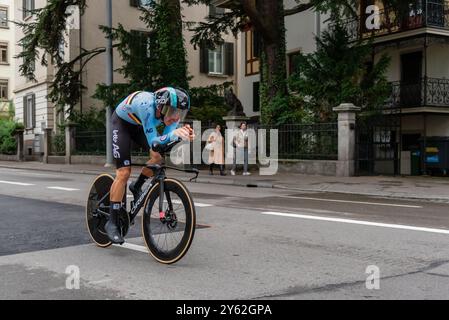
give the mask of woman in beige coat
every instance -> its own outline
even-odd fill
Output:
[[[219,166],[221,176],[225,176],[224,167],[224,141],[223,137],[221,133],[221,126],[217,125],[214,132],[212,132],[208,138],[207,143],[212,143],[212,148],[209,152],[210,175],[213,175],[213,168],[215,164]]]

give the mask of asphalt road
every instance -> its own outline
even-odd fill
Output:
[[[6,169],[0,169],[0,299],[249,299],[449,299],[449,205],[427,201],[409,201],[343,194],[319,193],[298,193],[297,191],[188,183],[197,206],[198,224],[208,227],[197,229],[193,244],[186,256],[177,264],[169,266],[159,264],[148,255],[140,234],[139,219],[127,238],[127,246],[102,249],[92,244],[85,228],[84,203],[93,175],[65,174]],[[80,289],[67,289],[67,282],[73,269],[80,270]]]

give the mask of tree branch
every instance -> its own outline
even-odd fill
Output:
[[[285,9],[284,12],[284,16],[288,16],[293,15],[298,13],[303,12],[310,9],[314,7],[315,6],[311,3],[307,3],[305,4],[301,4],[290,9]]]
[[[245,13],[250,19],[258,31],[259,31],[263,38],[268,40],[273,43],[276,39],[273,39],[271,32],[272,31],[267,28],[266,27],[266,21],[268,18],[260,14],[256,7],[256,1],[252,0],[241,0],[242,5]]]

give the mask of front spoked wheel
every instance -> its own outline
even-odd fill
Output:
[[[192,198],[188,190],[180,181],[173,179],[164,180],[165,186],[163,212],[159,212],[159,198],[160,192],[159,183],[155,184],[150,191],[145,201],[144,212],[142,216],[142,231],[145,242],[151,255],[158,261],[165,264],[171,264],[180,260],[187,252],[192,242],[194,236],[196,220],[196,216],[195,209]]]

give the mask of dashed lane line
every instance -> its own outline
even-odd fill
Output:
[[[263,215],[269,215],[286,217],[320,221],[333,222],[352,224],[370,226],[388,228],[425,232],[443,234],[449,234],[449,230],[443,229],[427,228],[423,227],[419,227],[404,225],[395,224],[379,223],[366,221],[347,219],[336,218],[316,216],[310,215],[297,214],[277,212],[262,212]]]
[[[34,184],[27,183],[23,183],[10,181],[6,181],[0,180],[0,183],[12,185],[27,186],[34,186]]]
[[[47,189],[57,190],[64,191],[80,191],[80,189],[72,188],[58,187],[54,186],[56,187],[47,187]]]

